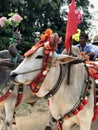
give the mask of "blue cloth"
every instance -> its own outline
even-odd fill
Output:
[[[61,54],[62,50],[61,48],[61,44],[59,44],[56,51],[58,54]]]
[[[75,45],[79,48],[80,52],[82,51],[86,53],[94,52],[95,54],[95,50],[92,44],[91,43],[87,43],[85,47],[83,49],[82,46],[79,44]]]
[[[93,47],[95,51],[94,61],[95,60],[96,60],[97,57],[98,59],[98,46],[97,45],[93,45]]]

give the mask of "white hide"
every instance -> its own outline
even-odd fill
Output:
[[[38,49],[34,54],[29,56],[25,58],[21,64],[13,71],[11,73],[15,72],[16,74],[17,72],[17,76],[15,77],[15,81],[20,82],[26,84],[32,83],[31,82],[38,74],[41,70],[43,61],[43,51],[43,47],[42,47]],[[55,52],[54,51],[53,57],[53,61],[52,61],[54,65],[56,62],[57,61],[61,63],[65,63],[63,62],[69,63],[67,62],[72,61],[78,58],[74,58],[74,57],[62,54],[58,54]],[[36,58],[39,56],[42,56],[42,58],[40,59]],[[39,71],[36,71],[37,70]]]
[[[37,56],[42,55],[43,57],[43,53],[42,48],[38,50],[36,54],[35,52],[34,55],[32,55],[24,59],[22,63],[18,66],[20,67],[18,67],[14,70],[16,74],[17,73],[18,74],[16,78],[14,79],[17,81],[22,83],[27,84],[31,83],[32,79],[32,73],[35,79],[35,75],[36,77],[37,75],[40,71],[41,70],[42,66],[43,59],[38,60],[40,59],[36,59]],[[39,71],[31,72],[37,69],[40,69]],[[26,73],[26,72],[30,72],[31,73]],[[13,71],[12,72],[13,74]]]
[[[84,84],[85,74],[86,76],[86,70],[83,63],[76,64],[71,66],[70,79],[70,84],[68,85],[67,83],[68,65],[67,63],[76,59],[81,57],[79,51],[77,50],[79,49],[75,47],[76,51],[75,52],[73,47],[73,50],[74,54],[78,56],[76,58],[62,54],[58,54],[54,53],[53,56],[52,62],[52,66],[46,78],[41,87],[41,88],[37,94],[37,96],[42,97],[46,95],[54,86],[58,79],[60,71],[60,67],[59,64],[63,62],[64,65],[65,63],[65,76],[63,81],[59,89],[56,94],[52,97],[49,98],[50,104],[49,108],[52,115],[55,119],[58,119],[66,113],[71,110],[79,98]],[[43,48],[40,48],[32,55],[24,59],[24,61],[10,74],[15,73],[19,74],[14,79],[18,82],[24,83],[26,84],[31,82],[39,72],[39,71],[28,73],[23,73],[41,68],[42,68],[42,59],[37,59],[35,58],[39,55],[43,55]],[[90,96],[89,99],[89,103],[85,106],[83,110],[78,113],[78,115],[76,115],[66,120],[64,120],[63,126],[63,130],[71,130],[69,129],[73,126],[71,125],[77,124],[80,126],[80,130],[91,130],[91,123],[93,116],[94,100],[93,89],[90,91],[92,91]]]

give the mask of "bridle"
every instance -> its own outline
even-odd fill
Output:
[[[45,34],[42,35],[46,37],[45,38],[44,41],[42,36],[42,38],[39,42],[28,51],[23,55],[26,57],[27,57],[34,53],[35,53],[35,51],[41,47],[44,47],[43,53],[44,55],[42,68],[40,72],[39,73],[35,78],[29,85],[31,89],[32,93],[37,94],[35,93],[39,93],[38,92],[41,87],[41,86],[47,75],[50,70],[52,63],[52,58],[53,54],[56,49],[57,45],[59,41],[59,37],[57,37],[57,34],[52,34],[52,31],[51,30],[47,30],[50,32],[47,33],[46,31]],[[36,71],[38,70],[33,70]],[[26,73],[25,71],[24,73]]]
[[[22,72],[17,74],[17,75],[26,74],[38,71],[42,69],[43,68],[38,68],[40,69],[37,69],[29,71]]]
[[[44,52],[43,65],[41,70],[37,76],[29,85],[33,93],[37,93],[41,87],[41,86],[47,75],[50,70],[51,66],[52,58],[52,54],[49,53],[52,53],[51,50],[48,50],[48,52],[46,55],[45,51],[46,53],[46,48],[44,48]]]
[[[49,99],[47,98],[51,97],[56,94],[56,93],[60,87],[64,78],[65,74],[65,66],[62,64],[58,65],[60,66],[60,73],[57,81],[53,88],[45,95],[45,99]]]

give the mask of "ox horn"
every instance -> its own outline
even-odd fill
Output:
[[[11,61],[10,63],[9,59],[0,59],[0,66],[5,66],[11,68],[13,68],[15,66]]]

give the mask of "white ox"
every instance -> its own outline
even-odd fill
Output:
[[[15,116],[14,114],[16,107],[15,108],[17,101],[18,95],[19,94],[18,91],[19,90],[18,85],[15,85],[12,90],[11,87],[10,73],[12,69],[9,69],[11,68],[5,66],[1,66],[1,60],[0,62],[0,119],[2,119],[3,123],[2,121],[3,126],[2,124],[2,130],[12,130],[12,126],[14,122],[15,124]],[[26,87],[23,87],[22,99],[18,100],[18,101],[22,101],[19,103],[24,102],[30,104],[33,106],[33,104],[37,102],[39,98],[31,93],[31,89],[29,87],[25,86]],[[7,93],[11,92],[10,95]],[[6,96],[9,95],[8,97]]]
[[[4,51],[0,51],[0,57],[3,57],[0,60],[0,119],[2,119],[2,130],[12,130],[12,126],[14,122],[15,124],[15,117],[14,113],[16,109],[17,99],[18,98],[19,84],[13,84],[11,79],[10,76],[10,72],[12,71],[13,63],[9,62],[8,56],[9,58],[9,54],[8,50],[2,50]],[[29,86],[24,86],[23,89],[22,98],[19,100],[18,99],[18,104],[19,106],[19,102],[20,100],[20,104],[22,102],[29,104],[33,106],[38,100],[39,98],[35,95],[33,95]],[[50,120],[48,124],[47,122],[46,129],[50,129],[48,128],[51,127],[52,123],[51,125],[51,118],[50,116]],[[14,86],[12,90],[11,89],[11,84],[15,85]],[[10,91],[11,93],[7,98],[7,96]],[[22,93],[22,88],[21,91]]]
[[[91,124],[93,116],[94,102],[94,95],[93,88],[89,91],[91,91],[91,93],[89,97],[85,96],[84,92],[88,83],[88,75],[84,63],[80,63],[74,64],[73,61],[74,61],[81,57],[80,54],[79,50],[77,47],[73,47],[72,52],[78,57],[75,57],[63,54],[57,54],[57,53],[53,51],[52,56],[52,61],[50,69],[41,85],[41,87],[37,93],[38,98],[39,97],[43,97],[47,95],[50,92],[49,96],[48,95],[49,107],[50,111],[53,117],[57,120],[58,130],[70,130],[74,124],[78,124],[80,126],[80,130],[91,130]],[[40,72],[42,67],[43,67],[43,61],[44,55],[43,50],[44,52],[44,46],[38,48],[35,52],[26,57],[25,58],[22,62],[16,69],[11,72],[11,75],[17,83],[18,82],[25,84],[30,84],[37,76]],[[73,63],[70,67],[70,73],[69,84],[68,81],[68,73],[69,63]],[[88,103],[86,104],[87,99],[88,99]],[[59,87],[57,91],[56,87]],[[50,93],[51,89],[53,93]],[[55,88],[54,92],[53,88]],[[93,83],[92,81],[92,87]],[[45,70],[44,73],[45,75]]]

